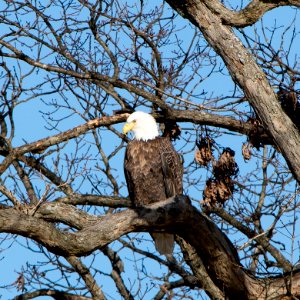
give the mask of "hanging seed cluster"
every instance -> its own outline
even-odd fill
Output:
[[[293,88],[289,90],[279,87],[279,90],[277,94],[278,99],[283,109],[297,127],[299,130],[300,128],[300,102],[299,98]]]
[[[249,123],[253,125],[253,130],[249,133],[248,140],[249,138],[249,143],[254,147],[258,149],[263,146],[264,142],[264,141],[262,138],[260,133],[263,128],[260,120],[254,116],[255,117],[249,117],[247,121],[247,123]]]
[[[247,161],[251,159],[252,153],[252,144],[250,143],[243,143],[242,148],[242,154],[245,162],[246,161]]]
[[[197,163],[203,166],[207,166],[207,165],[213,158],[212,149],[211,147],[213,143],[213,140],[208,137],[201,137],[201,139],[197,142],[196,143],[195,160]]]
[[[181,129],[176,122],[169,120],[167,120],[164,124],[163,136],[165,137],[169,137],[170,139],[171,140],[176,141],[174,140],[180,139]]]
[[[213,165],[213,177],[208,179],[203,193],[203,205],[211,207],[217,205],[222,205],[232,196],[234,189],[234,184],[233,179],[237,174],[239,170],[234,158],[235,154],[233,150],[229,148],[225,148],[217,161]]]

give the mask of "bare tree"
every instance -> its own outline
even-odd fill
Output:
[[[300,146],[299,59],[296,45],[299,40],[298,0],[266,1],[251,0],[245,7],[234,1],[198,0],[154,2],[150,1],[51,0],[45,1],[6,1],[0,4],[1,107],[0,112],[1,195],[0,213],[1,249],[4,264],[12,245],[19,244],[39,258],[22,266],[15,266],[16,277],[13,282],[0,283],[2,289],[18,289],[14,299],[31,299],[41,296],[50,296],[54,299],[195,299],[207,296],[212,299],[296,299],[300,297],[299,246],[299,214]],[[121,125],[133,110],[150,110],[160,124],[161,131],[173,139],[178,152],[182,154],[185,169],[184,182],[185,194],[145,208],[132,209],[123,174],[123,159],[127,138],[121,132]],[[162,257],[157,253],[147,232],[164,230],[177,235],[174,256]],[[22,127],[19,121],[29,119],[38,114],[40,119],[31,127],[31,122]],[[268,21],[265,14],[271,10],[279,13],[276,21]],[[280,20],[280,5],[289,11],[287,21]]]

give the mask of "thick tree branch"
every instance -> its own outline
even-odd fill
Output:
[[[212,126],[226,129],[243,134],[249,137],[253,135],[257,137],[263,144],[271,144],[273,143],[271,139],[263,128],[262,126],[256,126],[248,122],[237,120],[231,117],[224,116],[208,113],[204,111],[190,110],[182,110],[170,109],[168,112],[167,118],[178,122],[190,122],[194,124],[208,125]]]
[[[264,73],[259,67],[253,58],[229,26],[223,24],[221,18],[210,10],[203,1],[183,1],[171,0],[167,2],[197,26],[202,32],[208,42],[223,59],[234,81],[238,83],[243,90],[249,102],[252,106],[262,122],[264,127],[270,134],[286,160],[293,174],[298,182],[300,182],[300,133],[290,118],[286,115],[281,107],[279,102]]]
[[[62,223],[69,226],[73,228],[79,229],[79,230],[90,226],[98,221],[99,219],[97,216],[91,215],[87,213],[82,210],[78,209],[72,205],[61,203],[49,202],[51,203],[46,203],[42,204],[34,214],[35,217],[54,223]],[[26,214],[31,215],[31,209],[25,208]]]
[[[300,7],[300,4],[298,0],[283,0],[279,1],[257,0],[253,0],[243,9],[239,11],[233,11],[227,8],[218,0],[206,0],[202,2],[204,2],[210,10],[219,16],[224,24],[229,25],[235,27],[244,27],[249,26],[254,24],[267,12],[277,7],[284,6],[289,6],[293,5],[299,7]]]
[[[125,207],[129,207],[133,206],[131,200],[126,198],[114,196],[97,195],[89,194],[73,194],[72,196],[68,197],[59,198],[55,201],[62,203],[73,205],[84,205],[101,206],[105,206],[115,208]]]
[[[174,201],[171,199],[161,203],[158,203],[147,208],[136,210],[128,210],[98,218],[95,222],[95,217],[86,222],[89,226],[75,233],[64,232],[57,229],[55,226],[35,217],[23,213],[11,208],[0,210],[0,231],[17,234],[34,239],[54,253],[66,256],[80,256],[89,254],[115,240],[122,235],[135,231],[147,231],[165,229],[171,232],[175,232],[189,242],[197,251],[206,266],[210,276],[214,277],[219,288],[226,286],[227,293],[244,296],[246,290],[242,268],[236,260],[236,256],[232,251],[232,247],[219,229],[208,219],[194,208],[185,202],[184,198],[180,198]],[[195,239],[194,232],[201,232],[201,239]]]
[[[129,209],[125,211],[100,217],[92,216],[77,209],[73,206],[57,203],[44,203],[33,216],[13,208],[0,208],[0,232],[18,234],[35,240],[54,253],[65,256],[78,256],[87,255],[115,240],[126,233],[137,231],[155,231],[165,230],[177,234],[195,249],[195,255],[198,255],[206,269],[207,273],[220,290],[224,291],[225,295],[233,299],[259,299],[258,294],[268,295],[277,289],[278,295],[286,293],[286,287],[284,278],[262,281],[249,276],[244,270],[240,264],[233,245],[214,223],[186,202],[186,197],[175,197],[148,207],[135,210]],[[81,230],[74,233],[59,230],[53,225],[37,217],[49,218],[58,222],[68,223]],[[292,279],[296,288],[299,280],[295,276],[296,280]],[[254,296],[247,294],[248,289]]]

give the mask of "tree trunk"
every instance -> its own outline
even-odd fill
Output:
[[[199,0],[174,1],[168,0],[169,5],[177,11],[184,17],[188,19],[200,29],[207,41],[213,48],[223,59],[233,79],[243,90],[249,102],[252,106],[262,122],[265,129],[273,139],[275,144],[279,148],[296,179],[300,183],[300,134],[295,125],[282,109],[275,93],[266,78],[264,73],[247,50],[239,39],[234,33],[231,27],[223,24],[220,15],[212,12],[205,3],[207,1]],[[223,12],[219,9],[218,13]]]

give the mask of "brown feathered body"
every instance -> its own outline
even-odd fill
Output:
[[[129,142],[126,150],[124,167],[125,169],[125,175],[129,192],[130,199],[132,200],[135,207],[140,207],[148,205],[152,203],[162,201],[173,196],[182,194],[183,190],[182,184],[183,168],[179,154],[176,152],[169,138],[165,137],[157,137],[154,139],[145,141],[137,140],[133,140]],[[152,233],[155,242],[156,248],[161,254],[171,254],[174,246],[174,235],[165,233]]]

